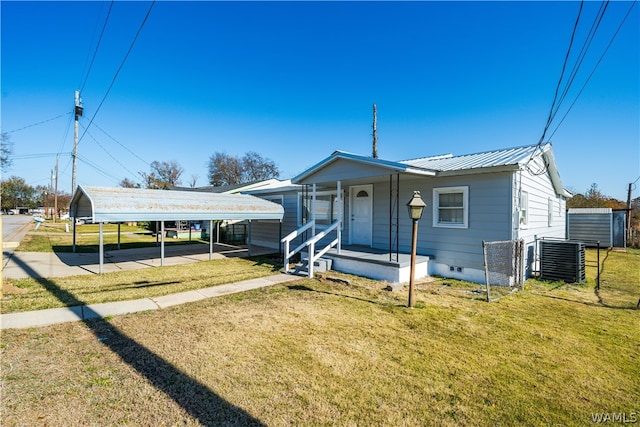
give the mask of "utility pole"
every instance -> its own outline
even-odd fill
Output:
[[[375,102],[373,105],[373,122],[372,126],[373,130],[373,150],[372,157],[374,158],[378,158],[377,145],[377,110]]]
[[[81,102],[80,93],[77,89],[75,92],[75,110],[74,133],[74,143],[72,155],[72,185],[71,194],[73,195],[75,191],[76,185],[76,172],[78,137],[78,127],[79,125],[78,120],[81,115],[82,117],[83,109]]]

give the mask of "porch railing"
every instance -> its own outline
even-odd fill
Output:
[[[315,225],[315,220],[311,220],[296,230],[295,230],[281,240],[284,245],[284,268],[285,272],[289,273],[289,262],[291,257],[306,247],[308,250],[308,277],[313,277],[313,267],[315,262],[333,247],[338,245],[340,239],[339,235],[323,248],[316,253],[315,248],[318,242],[335,230],[340,226],[340,221],[336,220],[327,228],[321,232],[303,242],[293,250],[289,250],[291,241],[298,237],[307,230]]]

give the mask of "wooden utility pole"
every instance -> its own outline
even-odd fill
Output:
[[[373,130],[373,148],[372,157],[374,158],[378,158],[377,145],[377,110],[375,102],[373,105],[373,122],[372,126]]]
[[[73,195],[75,191],[76,185],[76,172],[78,137],[78,128],[79,124],[78,120],[81,115],[82,117],[83,109],[81,104],[80,93],[77,89],[75,92],[75,110],[74,133],[74,143],[72,155],[72,185],[71,194]]]

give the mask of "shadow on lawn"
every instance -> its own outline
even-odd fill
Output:
[[[251,426],[263,426],[264,424],[241,408],[230,403],[215,393],[205,385],[192,378],[159,356],[126,335],[112,324],[102,318],[97,320],[83,320],[88,329],[92,331],[98,341],[115,353],[126,363],[133,368],[158,390],[162,392],[183,408],[188,414],[206,426],[236,425]],[[40,278],[39,282],[59,300],[69,306],[81,306],[85,304],[69,292],[58,287],[54,281]],[[31,275],[36,274],[33,270],[19,259],[15,259],[22,269]],[[100,317],[86,306],[84,310],[86,317]]]
[[[350,295],[333,292],[326,291],[315,289],[302,285],[288,285],[287,287],[289,290],[298,291],[312,292],[340,297],[347,298],[382,306],[389,307],[395,306],[400,307],[405,307],[401,304],[395,304],[383,302],[381,301],[371,300]]]

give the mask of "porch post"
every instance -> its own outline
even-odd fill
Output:
[[[343,216],[342,207],[342,199],[341,182],[339,179],[337,182],[337,205],[338,203],[337,212],[338,217],[337,238],[338,242],[337,243],[337,253],[340,254],[341,252],[341,240],[342,214]]]
[[[314,221],[312,227],[312,237],[315,237],[316,233],[316,226],[315,222],[316,216],[316,186],[315,182],[312,186],[312,195],[311,216],[311,220]]]

